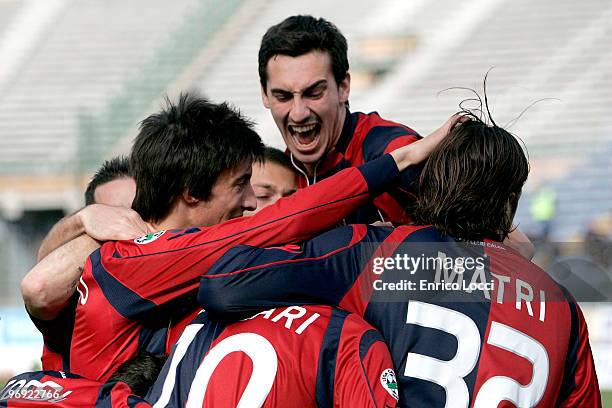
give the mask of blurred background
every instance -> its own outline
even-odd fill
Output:
[[[586,313],[601,389],[612,389],[612,286],[610,280],[612,221],[612,1],[608,0],[444,0],[312,1],[261,0],[0,0],[0,377],[31,369],[41,350],[41,339],[24,313],[18,283],[33,263],[40,241],[55,221],[83,206],[83,190],[90,177],[103,160],[128,151],[141,119],[160,108],[164,95],[176,96],[181,90],[196,89],[216,102],[229,101],[257,123],[257,129],[267,144],[284,147],[270,114],[261,105],[256,56],[260,39],[268,27],[293,14],[310,14],[333,21],[348,39],[352,91],[350,101],[352,111],[377,111],[385,118],[404,123],[425,136],[459,108],[459,101],[475,97],[470,91],[450,88],[465,87],[483,93],[483,80],[488,70],[487,91],[489,107],[494,121],[522,139],[530,156],[531,172],[515,221],[531,236],[538,250],[535,261],[575,292]]]

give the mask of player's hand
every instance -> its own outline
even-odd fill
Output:
[[[123,207],[118,207],[99,204],[93,204],[84,208],[77,213],[82,224],[86,234],[99,241],[133,239],[154,232],[151,226],[143,221],[137,212],[131,209]]]
[[[454,127],[469,120],[469,116],[458,113],[453,115],[440,127],[424,138],[408,145],[394,150],[391,154],[395,160],[400,171],[404,170],[407,166],[418,164],[427,158],[438,144],[451,132]]]
[[[437,136],[443,138],[447,136],[454,127],[471,119],[470,117],[462,113],[456,113],[447,119],[444,124],[429,135],[429,137],[433,136]]]

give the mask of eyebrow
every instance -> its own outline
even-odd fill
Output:
[[[269,190],[274,190],[274,186],[270,184],[259,183],[255,183],[254,185],[253,183],[253,187],[258,187],[263,188]]]
[[[322,85],[326,85],[327,84],[327,80],[325,79],[321,79],[308,86],[300,92],[303,94],[313,90],[314,89]],[[274,88],[270,91],[273,93],[288,94],[286,93],[293,94],[291,91],[279,88]]]
[[[234,180],[233,185],[236,185],[248,180],[251,178],[251,173],[247,173]]]

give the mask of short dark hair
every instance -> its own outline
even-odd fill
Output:
[[[141,122],[140,131],[134,143],[130,157],[130,166],[136,182],[136,194],[132,207],[146,221],[158,221],[164,218],[170,210],[172,202],[186,190],[191,195],[199,199],[206,200],[210,197],[211,190],[218,177],[223,171],[231,169],[246,161],[258,159],[263,153],[264,146],[259,136],[253,129],[253,125],[238,112],[225,103],[214,104],[203,98],[192,94],[180,94],[178,104],[166,99],[167,106],[159,113],[151,115]]]
[[[485,238],[501,241],[511,232],[513,219],[523,186],[528,176],[529,168],[528,160],[521,146],[513,135],[496,125],[490,126],[475,117],[470,121],[460,124],[435,148],[424,166],[419,181],[419,191],[412,218],[419,225],[433,225],[444,233],[464,240],[479,240]]]
[[[280,23],[269,28],[262,38],[258,56],[258,67],[261,86],[266,90],[267,78],[267,62],[276,55],[285,55],[293,57],[301,56],[314,50],[326,52],[330,55],[332,68],[336,83],[340,84],[347,76],[349,66],[347,54],[347,40],[334,24],[322,18],[315,18],[309,15],[295,15],[287,18]]]
[[[123,156],[119,156],[104,162],[98,171],[94,174],[87,187],[84,196],[86,205],[95,204],[95,191],[98,186],[117,179],[127,177],[132,177],[130,171],[128,159]]]
[[[157,378],[167,358],[167,355],[155,355],[146,351],[142,351],[134,357],[121,364],[108,380],[108,382],[112,382],[121,381],[127,384],[131,389],[134,394],[142,397],[146,394]]]
[[[264,163],[269,162],[274,163],[286,168],[291,171],[295,173],[295,168],[294,168],[288,155],[282,151],[276,148],[267,146],[266,145],[262,161]]]

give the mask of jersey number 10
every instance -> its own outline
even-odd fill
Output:
[[[257,408],[263,405],[273,385],[278,365],[278,359],[275,349],[267,339],[255,333],[240,333],[225,338],[209,350],[204,359],[200,364],[191,383],[185,408],[202,408],[209,381],[220,362],[230,353],[239,351],[244,353],[251,359],[253,368],[250,379],[237,406],[241,408]],[[191,324],[184,331],[177,343],[174,350],[168,373],[164,381],[162,392],[153,408],[167,407],[176,382],[177,369],[189,346],[193,341],[197,333],[203,326],[202,324]]]

